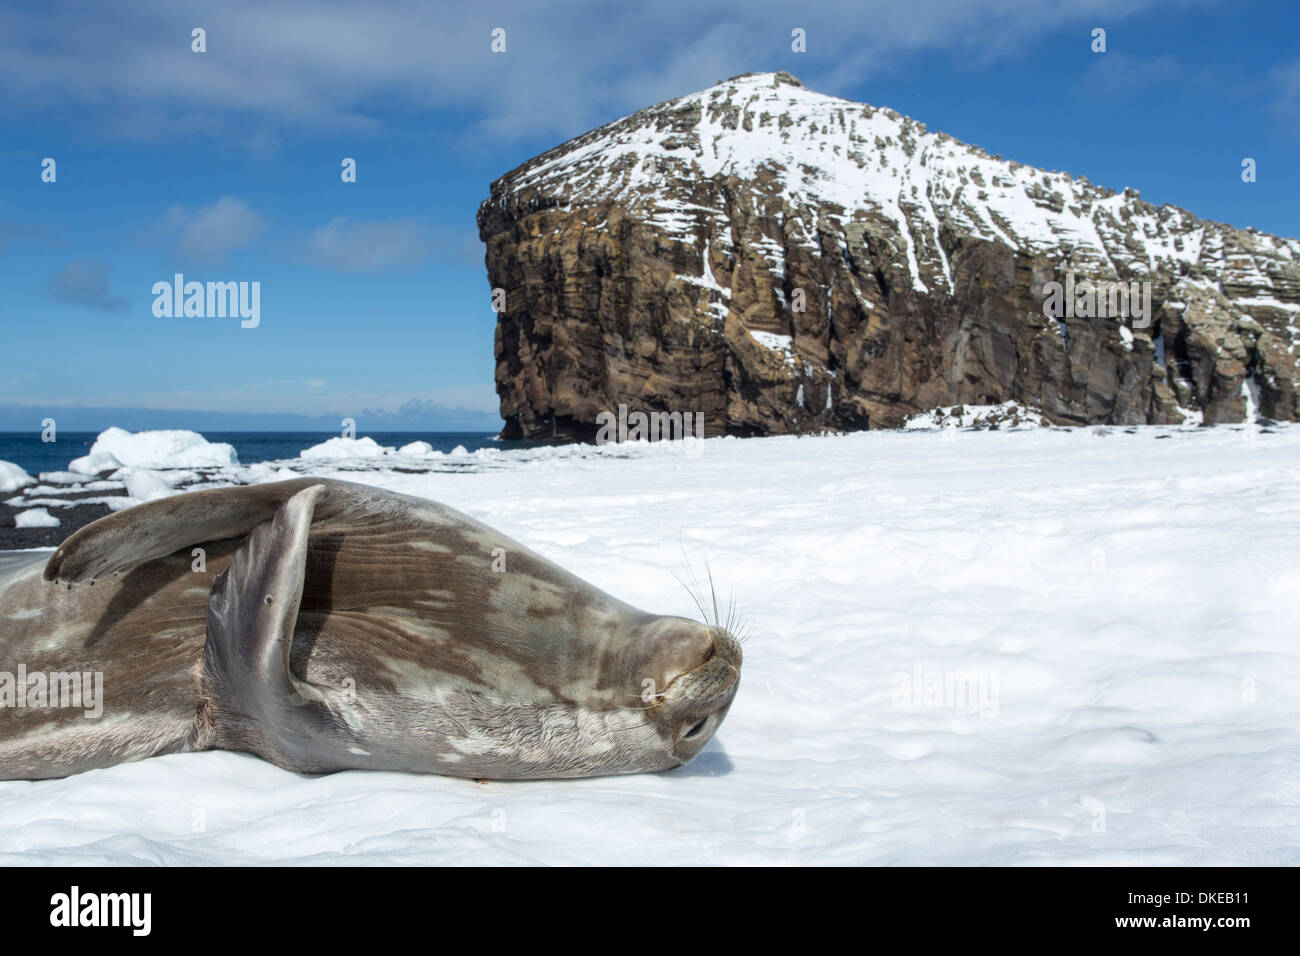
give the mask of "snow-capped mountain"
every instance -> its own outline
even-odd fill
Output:
[[[592,437],[598,414],[622,403],[649,411],[703,412],[708,433],[757,434],[900,425],[910,415],[940,406],[1020,401],[1057,423],[1177,423],[1199,415],[1208,422],[1300,417],[1295,387],[1300,296],[1300,242],[1205,221],[1176,206],[1153,207],[1130,189],[1118,194],[1077,177],[1002,160],[894,112],[813,92],[785,72],[742,75],[593,130],[532,160],[496,181],[478,216],[492,287],[506,290],[497,328],[497,382],[507,437]]]

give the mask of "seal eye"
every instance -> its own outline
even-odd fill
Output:
[[[697,723],[687,731],[683,738],[684,739],[691,739],[699,735],[703,730],[709,718],[704,718]]]

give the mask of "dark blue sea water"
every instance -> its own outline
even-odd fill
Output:
[[[26,432],[0,432],[0,460],[13,462],[31,474],[66,469],[69,462],[88,453],[99,432],[58,432],[56,442],[44,443],[38,431]],[[338,432],[210,432],[202,433],[210,442],[225,442],[234,446],[242,464],[297,457],[301,451],[333,437],[338,437]],[[497,441],[494,433],[448,432],[367,432],[366,436],[385,446],[399,447],[414,441],[426,441],[436,450],[449,452],[460,444],[471,452],[483,447],[501,448],[526,447],[526,443]]]

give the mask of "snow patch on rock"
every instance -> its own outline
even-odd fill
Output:
[[[941,407],[909,417],[903,428],[910,431],[949,428],[994,429],[1015,429],[1038,428],[1049,424],[1038,411],[1016,402],[1006,402],[993,405],[957,405]]]

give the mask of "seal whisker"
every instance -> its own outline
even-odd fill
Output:
[[[694,590],[675,573],[672,573],[674,577],[685,589],[700,613],[702,618],[707,616],[700,598],[696,594]]]
[[[705,600],[702,584],[695,575],[692,564],[686,554],[683,546],[679,542],[682,552],[685,566],[693,587],[688,589],[704,621],[711,626],[716,627],[721,626],[716,590],[713,579],[707,553],[701,548],[702,556],[706,570],[706,575],[710,588],[710,601]],[[710,602],[712,606],[712,614],[709,608]]]
[[[739,644],[743,645],[747,642],[751,635],[748,621],[744,620],[739,620],[735,631],[731,632],[733,637]]]
[[[711,567],[706,553],[703,557],[705,562],[706,572],[709,582],[712,601],[713,613],[713,619],[711,623],[715,626],[719,626],[719,613],[716,589],[711,571]]]
[[[690,586],[687,585],[678,578],[679,582],[683,583],[700,613],[702,618],[707,618],[702,597],[702,592],[689,559],[685,552],[684,545],[679,538],[679,547],[682,553],[684,566],[690,578]]]
[[[726,616],[720,614],[716,588],[707,554],[701,549],[710,588],[710,598],[706,601],[701,583],[694,573],[693,567],[682,543],[679,541],[686,573],[689,577],[689,582],[674,572],[674,577],[685,589],[705,622],[711,626],[724,631],[742,644],[749,638],[748,626],[740,609],[734,583],[730,587]]]

